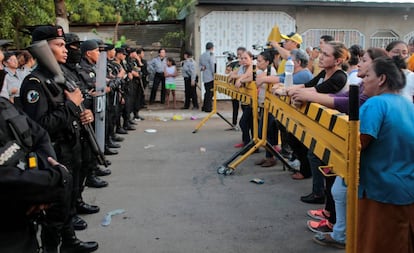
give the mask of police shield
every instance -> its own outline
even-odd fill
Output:
[[[101,150],[104,150],[105,140],[105,122],[106,100],[106,95],[105,91],[106,85],[106,76],[107,58],[107,54],[105,51],[101,51],[100,54],[99,59],[96,66],[96,96],[94,97],[95,115],[95,128],[96,138]]]

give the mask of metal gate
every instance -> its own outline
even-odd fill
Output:
[[[201,18],[200,23],[200,52],[203,53],[207,42],[213,42],[215,46],[215,53],[217,65],[217,73],[223,74],[225,69],[226,58],[221,54],[225,51],[230,51],[236,54],[236,49],[241,46],[245,47],[254,54],[260,53],[254,50],[252,46],[257,44],[264,45],[267,43],[267,38],[272,28],[276,25],[278,25],[281,33],[286,34],[291,32],[295,32],[295,20],[290,16],[284,12],[246,11],[214,11]],[[230,99],[229,97],[221,94],[217,94],[218,99]],[[204,94],[204,88],[202,84],[202,94]]]

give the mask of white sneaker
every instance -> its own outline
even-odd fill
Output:
[[[291,167],[294,169],[299,169],[299,168],[301,164],[299,160],[298,159],[294,159],[296,160],[290,161],[288,163],[290,166]]]

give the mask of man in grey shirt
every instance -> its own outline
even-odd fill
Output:
[[[182,74],[184,78],[185,88],[185,100],[184,107],[181,109],[189,109],[190,104],[190,100],[191,100],[193,105],[193,109],[198,109],[198,105],[196,87],[196,72],[194,60],[192,58],[192,54],[189,50],[184,53],[184,60],[182,64]]]
[[[202,109],[202,111],[209,112],[213,111],[212,110],[212,99],[213,95],[212,91],[214,83],[215,58],[214,55],[214,46],[212,42],[208,42],[206,45],[206,52],[201,55],[200,58],[199,63],[200,67],[200,71],[202,71],[202,76],[204,84],[205,90],[204,99]]]
[[[151,60],[148,65],[148,71],[154,75],[153,86],[151,91],[149,103],[151,104],[154,103],[159,84],[161,83],[161,96],[160,100],[161,104],[165,104],[165,83],[164,70],[166,66],[166,52],[164,48],[160,48],[158,52],[159,52],[159,56]]]

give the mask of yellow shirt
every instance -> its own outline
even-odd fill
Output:
[[[282,59],[279,63],[277,71],[277,74],[280,75],[284,73],[285,71],[285,69],[286,59]]]

